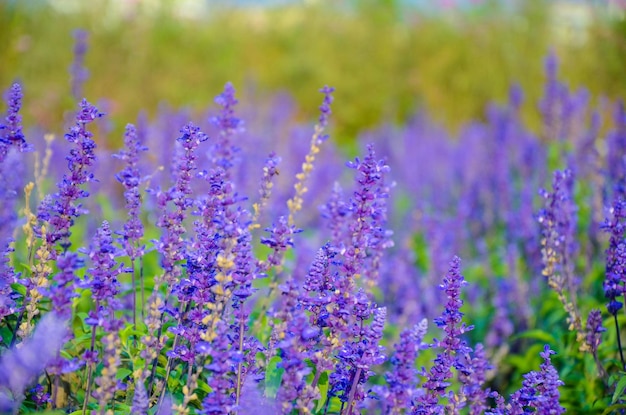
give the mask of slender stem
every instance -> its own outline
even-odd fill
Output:
[[[362,369],[358,368],[354,376],[353,380],[349,394],[347,406],[348,410],[347,415],[351,415],[352,414],[352,410],[354,398],[356,391],[360,378]]]
[[[243,305],[241,305],[240,313],[239,330],[239,352],[241,357],[243,354],[244,332],[244,323],[245,325],[244,316]],[[243,358],[238,364],[237,380],[236,391],[236,405],[239,406],[240,396],[241,396],[242,382]]]
[[[316,388],[318,383],[322,372],[320,370],[316,370],[316,372],[314,378],[312,382],[311,387]]]
[[[159,400],[159,407],[164,396],[164,391],[166,387],[169,376],[171,372],[173,359],[170,357],[168,357],[166,368],[165,380],[162,389],[158,392]],[[188,312],[192,303],[190,302],[186,304],[184,313],[181,313],[178,320],[178,324],[180,325],[184,317]],[[178,345],[179,340],[180,336],[176,333],[173,345],[172,350],[175,350]]]
[[[52,403],[52,409],[56,409],[58,393],[60,378],[61,377],[57,374],[55,375],[54,376],[54,382],[53,384],[51,397]]]
[[[165,313],[162,313],[160,317],[160,324],[158,329],[156,338],[157,342],[156,349],[157,347],[156,356],[154,360],[153,359],[149,385],[147,392],[149,394],[151,394],[156,374],[156,370],[158,361],[158,356],[161,352],[160,345],[160,340],[164,321],[164,317]],[[164,303],[164,307],[166,309],[168,300],[166,296]]]
[[[626,364],[624,358],[622,347],[621,340],[620,330],[617,318],[617,314],[618,313],[614,314],[614,318],[616,330],[618,346],[623,370],[626,370]]]
[[[85,415],[89,399],[91,392],[93,368],[93,363],[89,364],[88,372],[87,385],[82,411],[83,415]],[[90,351],[93,353],[95,349],[96,330],[96,326],[92,326],[92,334]]]
[[[130,259],[131,261],[131,266],[132,270],[131,274],[132,282],[132,290],[133,294],[132,298],[133,318],[133,328],[136,332],[137,328],[137,291],[135,267],[135,261],[132,255]],[[133,337],[133,342],[135,349],[137,346],[137,337],[135,334]]]
[[[14,346],[17,339],[17,333],[21,324],[23,318],[25,313],[25,308],[23,308],[16,322],[15,329],[14,327],[12,338],[10,344],[11,349]]]
[[[145,319],[145,311],[144,313],[145,305],[145,297],[144,280],[144,276],[143,257],[139,257],[140,267],[140,278],[141,300],[141,313],[142,321],[146,320]]]

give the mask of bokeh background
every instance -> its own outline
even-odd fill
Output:
[[[73,57],[73,30],[80,27],[89,33],[85,65],[90,70],[83,94],[94,103],[104,98],[114,133],[109,140],[111,148],[120,144],[123,125],[134,120],[141,109],[153,115],[161,103],[189,107],[192,111],[206,108],[227,80],[234,83],[242,100],[263,99],[282,91],[292,95],[301,119],[311,120],[319,103],[318,89],[325,84],[337,87],[332,137],[348,149],[360,132],[383,122],[399,123],[421,109],[452,131],[470,120],[482,119],[487,102],[505,100],[509,86],[517,82],[525,91],[527,106],[523,116],[530,125],[539,125],[535,105],[542,93],[545,55],[553,49],[560,58],[560,77],[574,89],[583,85],[591,91],[593,99],[626,97],[626,24],[623,1],[460,0],[264,1],[142,0],[0,0],[0,84],[6,87],[17,78],[25,85],[25,122],[56,131],[63,112],[76,106],[71,94],[69,70]]]

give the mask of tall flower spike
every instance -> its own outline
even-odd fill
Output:
[[[14,147],[20,152],[31,151],[32,147],[27,143],[22,130],[22,119],[19,113],[21,108],[23,95],[21,85],[18,83],[13,84],[8,93],[7,106],[7,112],[4,124],[0,124],[0,163],[2,163],[7,156],[9,148]]]
[[[263,176],[261,180],[259,192],[259,201],[253,204],[253,208],[254,210],[252,220],[250,225],[250,229],[255,229],[259,227],[258,221],[262,212],[262,211],[267,204],[269,200],[273,186],[274,186],[273,179],[279,174],[278,165],[282,159],[273,152],[271,152],[266,160],[263,170]]]
[[[416,391],[417,379],[417,371],[414,367],[419,350],[425,346],[422,342],[426,333],[428,324],[425,318],[421,322],[410,329],[406,329],[401,333],[399,342],[395,346],[395,352],[390,362],[394,366],[392,370],[388,371],[385,377],[388,385],[387,391],[388,395],[385,399],[388,403],[391,414],[401,414],[404,409],[409,407]]]
[[[333,100],[332,95],[334,88],[326,86],[319,91],[324,94],[324,100],[320,108],[321,114],[318,123],[314,128],[314,133],[312,137],[309,151],[302,166],[301,172],[296,175],[296,182],[294,186],[294,195],[287,202],[289,213],[288,221],[289,225],[294,225],[294,215],[302,209],[303,199],[304,194],[309,190],[306,187],[306,181],[313,169],[313,163],[320,150],[320,145],[329,137],[323,133],[328,123],[328,118],[330,114],[330,105]]]
[[[356,170],[356,187],[351,200],[352,217],[349,224],[350,238],[346,252],[344,267],[350,280],[356,276],[364,275],[368,284],[373,285],[378,278],[379,262],[385,248],[393,247],[393,243],[390,238],[391,231],[385,229],[387,214],[386,202],[389,195],[389,190],[384,181],[386,173],[390,170],[384,160],[377,160],[373,145],[367,145],[368,153],[362,161],[357,158],[352,162],[348,162],[347,166]]]
[[[445,335],[443,341],[435,341],[435,345],[443,349],[438,354],[423,386],[424,393],[417,398],[414,413],[419,414],[438,414],[443,413],[443,407],[439,402],[440,398],[444,396],[452,378],[452,368],[459,366],[458,356],[467,353],[469,349],[461,337],[466,332],[474,328],[462,323],[463,314],[460,310],[463,303],[460,297],[461,293],[461,287],[467,283],[460,271],[460,258],[454,257],[450,265],[448,273],[444,278],[441,288],[446,292],[447,302],[443,314],[434,320],[436,325],[444,329]]]
[[[573,199],[573,173],[567,169],[562,172],[555,170],[551,193],[543,189],[540,193],[545,201],[545,207],[540,211],[538,219],[542,230],[541,248],[543,267],[543,275],[547,278],[549,286],[556,292],[568,315],[569,330],[576,331],[578,342],[583,343],[584,335],[580,313],[577,303],[577,288],[573,271],[576,248],[576,212],[577,208]]]
[[[140,241],[143,236],[144,229],[140,218],[141,206],[141,197],[139,186],[142,180],[139,168],[139,153],[147,151],[149,149],[143,145],[140,135],[134,125],[127,124],[124,136],[125,148],[114,156],[126,163],[124,169],[117,174],[116,178],[123,186],[125,190],[124,195],[126,202],[126,208],[128,212],[128,220],[124,225],[124,229],[123,233],[125,250],[131,259],[131,261],[141,256],[143,251],[139,245]]]
[[[623,303],[619,299],[625,292],[624,284],[626,283],[626,244],[623,239],[626,233],[626,200],[618,199],[609,211],[609,216],[602,225],[602,229],[606,232],[610,234],[609,245],[606,251],[606,262],[604,288],[605,296],[608,301],[607,308],[610,314],[615,316],[619,310],[623,307]]]
[[[76,29],[73,34],[75,42],[74,47],[74,59],[70,67],[71,83],[71,90],[73,97],[77,100],[81,99],[83,94],[83,87],[85,82],[88,78],[89,73],[84,64],[85,55],[88,49],[88,32],[81,29]]]
[[[608,375],[603,365],[598,356],[598,348],[602,341],[602,333],[606,331],[602,324],[602,315],[600,310],[594,309],[589,313],[586,326],[586,335],[585,342],[586,348],[592,355],[596,364],[600,377],[605,379]]]
[[[77,200],[88,197],[89,193],[81,187],[94,180],[92,169],[96,157],[94,152],[96,145],[92,138],[93,134],[86,129],[87,124],[104,115],[94,106],[83,100],[80,105],[80,109],[76,116],[76,123],[65,136],[66,140],[75,146],[67,157],[69,171],[57,185],[58,191],[54,196],[45,198],[39,206],[38,219],[51,223],[48,235],[48,243],[52,245],[58,243],[63,251],[67,251],[71,244],[69,240],[71,233],[70,229],[76,218],[86,213]]]
[[[215,98],[215,103],[223,108],[219,114],[211,119],[211,123],[219,129],[219,137],[216,143],[214,158],[214,162],[224,170],[228,178],[230,169],[234,164],[234,154],[238,151],[237,147],[233,145],[232,140],[233,136],[243,130],[244,124],[242,120],[235,115],[235,106],[239,103],[235,96],[235,89],[229,81],[225,86],[223,92]]]
[[[560,394],[558,388],[564,384],[559,378],[558,373],[551,362],[550,355],[555,354],[547,344],[544,349],[540,354],[544,361],[540,366],[540,371],[536,372],[534,371],[524,375],[524,380],[521,389],[511,396],[511,408],[510,413],[515,414],[523,414],[530,413],[559,415],[566,412],[559,402]],[[535,411],[529,413],[527,408]]]

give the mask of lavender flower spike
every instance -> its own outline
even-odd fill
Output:
[[[71,84],[72,95],[77,101],[83,96],[83,86],[88,77],[89,72],[84,65],[84,61],[88,46],[87,42],[88,40],[88,32],[81,29],[76,29],[73,34],[75,39],[74,50],[74,60],[70,66]]]
[[[4,401],[8,397],[12,396],[15,401],[15,410],[19,406],[24,390],[33,379],[40,374],[57,355],[63,345],[66,333],[66,321],[54,313],[49,313],[43,317],[31,338],[24,341],[18,348],[14,348],[4,353],[0,360],[0,401]]]
[[[0,163],[2,163],[7,156],[9,148],[13,147],[17,148],[20,152],[30,151],[31,147],[26,142],[22,129],[22,120],[19,112],[21,108],[23,95],[21,85],[15,82],[9,90],[7,102],[8,107],[5,122],[7,124],[0,124]]]
[[[458,356],[467,353],[469,349],[461,338],[463,334],[473,328],[462,323],[463,313],[459,310],[464,302],[460,299],[461,287],[467,283],[460,272],[460,258],[455,256],[450,264],[450,267],[441,287],[445,292],[448,300],[442,315],[434,320],[436,325],[443,328],[446,337],[441,341],[435,341],[436,346],[440,347],[444,350],[438,354],[423,386],[425,393],[417,398],[413,414],[438,414],[443,413],[443,409],[438,400],[446,394],[446,389],[450,384],[449,380],[452,376],[452,368],[458,366]]]
[[[236,117],[234,109],[238,102],[235,96],[235,89],[229,81],[225,86],[223,92],[215,98],[215,103],[222,107],[221,112],[209,121],[220,130],[219,138],[216,144],[215,155],[215,163],[219,166],[223,168],[227,176],[230,168],[234,165],[234,154],[238,151],[237,147],[233,145],[232,140],[233,135],[243,130],[243,122],[240,118]]]
[[[522,414],[531,413],[524,408],[528,408],[535,409],[532,413],[543,414],[558,415],[565,413],[565,409],[559,403],[560,394],[558,388],[564,384],[559,378],[558,373],[551,363],[550,355],[555,354],[547,344],[544,349],[540,354],[544,361],[540,366],[540,372],[533,371],[525,375],[522,388],[511,396],[511,414]]]
[[[386,375],[386,379],[389,386],[388,391],[389,394],[386,399],[390,407],[391,414],[400,414],[403,409],[409,407],[414,396],[417,383],[417,371],[415,368],[415,363],[419,350],[424,346],[422,342],[427,330],[428,322],[424,319],[409,330],[405,329],[401,334],[399,343],[396,346],[396,351],[391,360],[393,367]]]
[[[51,223],[50,231],[47,237],[50,244],[58,242],[63,250],[67,251],[71,244],[69,238],[71,234],[70,229],[75,219],[86,212],[77,201],[90,195],[81,186],[95,179],[91,168],[96,158],[95,153],[96,144],[92,139],[93,134],[86,129],[87,124],[104,115],[94,106],[83,99],[80,105],[80,109],[76,116],[76,123],[64,137],[75,146],[67,157],[69,171],[57,185],[59,191],[52,197],[48,197],[41,202],[38,214],[39,219]]]

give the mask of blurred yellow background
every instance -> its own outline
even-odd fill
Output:
[[[431,116],[453,129],[471,119],[483,118],[485,103],[505,100],[510,83],[520,83],[526,94],[527,122],[535,123],[536,112],[529,110],[540,98],[543,85],[543,58],[552,47],[561,59],[560,74],[572,87],[587,86],[595,97],[617,98],[626,96],[626,22],[618,4],[610,1],[407,1],[312,1],[254,2],[108,0],[1,1],[0,6],[0,84],[4,90],[16,79],[23,81],[25,92],[25,117],[47,128],[57,127],[63,111],[75,107],[70,91],[69,67],[72,61],[73,29],[82,28],[89,32],[86,62],[89,74],[84,93],[92,103],[106,97],[111,103],[109,110],[117,132],[134,119],[142,108],[153,114],[161,101],[198,110],[205,109],[227,81],[233,81],[242,100],[252,93],[261,97],[284,89],[294,96],[304,119],[314,119],[320,100],[318,89],[326,84],[337,87],[333,118],[334,136],[341,142],[350,142],[357,132],[386,120],[400,122],[418,109],[427,109]]]

